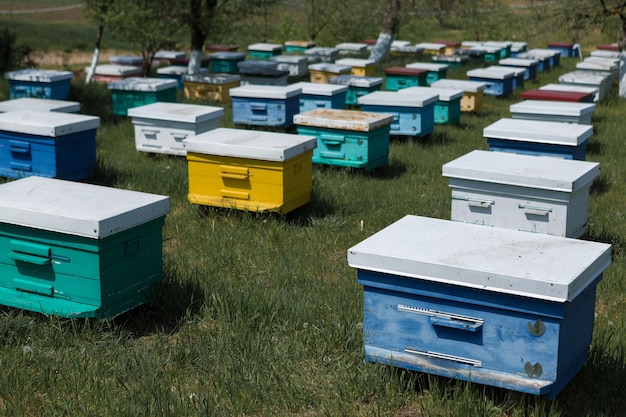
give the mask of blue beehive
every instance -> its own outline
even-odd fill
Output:
[[[99,117],[67,113],[27,110],[18,110],[0,114],[0,176],[15,178],[37,175],[38,176],[74,180],[86,179],[94,174],[96,163],[96,131],[100,124]]]
[[[434,127],[435,113],[435,105],[439,97],[437,93],[430,91],[428,87],[412,87],[395,92],[378,91],[359,97],[358,101],[363,111],[374,112],[394,115],[394,120],[390,127],[390,134],[404,136],[425,136],[432,133]]]
[[[313,153],[313,163],[340,166],[370,170],[387,163],[389,151],[390,125],[393,120],[393,115],[353,110],[327,109],[316,109],[294,116],[294,122],[297,126],[298,134],[317,137],[317,146]]]
[[[301,88],[292,86],[282,86],[260,85],[249,84],[230,89],[230,95],[232,100],[233,124],[269,126],[290,127],[293,123],[293,116],[299,112],[299,98],[301,94]]]
[[[487,70],[500,71],[506,73],[513,72],[514,76],[513,77],[513,84],[512,89],[524,88],[524,81],[526,72],[526,68],[511,66],[504,66],[494,65],[486,67]]]
[[[364,311],[363,330],[366,361],[494,386],[552,398],[570,381],[586,362],[593,331],[596,287],[611,262],[611,246],[607,244],[416,216],[407,216],[347,250],[347,263],[357,270],[358,281],[364,292]]]
[[[529,51],[525,51],[527,52],[518,53],[516,58],[527,59],[532,59],[538,61],[537,68],[538,72],[548,71],[550,68],[550,56],[545,54],[530,53]]]
[[[571,123],[504,118],[484,128],[483,135],[486,139],[491,151],[511,152],[515,153],[538,156],[547,156],[585,161],[587,143],[593,132],[593,126]]]
[[[300,98],[300,113],[301,113],[319,108],[329,108],[344,109],[348,87],[339,85],[305,82],[300,82],[292,85],[295,87],[301,88],[302,92]]]
[[[561,52],[561,56],[566,57],[573,57],[577,56],[577,50],[574,49],[574,43],[558,42],[549,42],[547,45],[548,49],[553,49]]]
[[[513,82],[515,74],[513,71],[509,72],[493,71],[482,68],[467,71],[467,75],[470,81],[476,81],[485,83],[486,86],[484,92],[485,95],[503,96],[507,96],[511,94],[513,89]]]
[[[239,71],[238,64],[245,60],[245,53],[239,52],[217,52],[209,55],[210,64],[211,72],[216,73],[238,73]]]
[[[25,97],[44,98],[49,99],[64,100],[68,98],[70,90],[71,81],[73,74],[71,71],[64,71],[33,69],[25,69],[5,73],[5,77],[8,81],[10,89],[10,99]]]
[[[349,106],[358,105],[358,98],[362,96],[381,89],[384,79],[380,77],[357,76],[351,75],[342,75],[329,79],[330,84],[347,86],[348,90],[346,96],[346,102],[345,104]]]
[[[420,69],[428,71],[427,82],[427,86],[438,80],[443,79],[447,77],[447,73],[449,66],[446,64],[442,64],[419,62],[415,62],[406,65],[407,68]]]
[[[461,111],[461,101],[465,93],[462,89],[426,87],[411,87],[398,91],[402,93],[415,94],[425,94],[430,95],[434,94],[438,96],[437,100],[434,107],[434,124],[454,124],[459,123]]]

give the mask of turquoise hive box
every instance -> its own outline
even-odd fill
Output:
[[[366,361],[552,398],[556,396],[586,363],[593,332],[596,288],[611,260],[611,246],[607,244],[416,216],[406,216],[349,249],[347,253],[348,264],[357,270],[358,283],[363,286],[364,300],[363,335]]]
[[[346,106],[357,106],[359,97],[381,89],[384,79],[381,77],[366,76],[346,75],[340,75],[329,80],[330,84],[347,86],[348,88],[346,95]]]
[[[162,227],[170,206],[169,197],[42,177],[29,177],[0,185],[0,304],[12,307],[64,317],[91,317],[109,319],[149,300],[154,286],[162,277]]]
[[[239,73],[238,63],[244,61],[246,57],[245,53],[241,52],[232,52],[227,51],[223,52],[216,52],[209,55],[210,64],[210,68],[212,73]]]
[[[131,77],[109,83],[108,87],[111,92],[112,100],[112,112],[117,115],[127,116],[128,109],[158,102],[176,102],[176,97],[179,81],[171,79]]]
[[[385,91],[397,91],[404,88],[416,86],[427,86],[428,70],[424,69],[418,69],[395,66],[395,67],[384,68],[385,78]]]
[[[314,151],[312,159],[313,163],[340,166],[370,170],[387,163],[389,151],[390,126],[394,118],[393,114],[385,114],[353,110],[329,109],[317,109],[294,115],[294,121],[299,135],[315,136],[317,140],[317,146]]]
[[[427,85],[430,85],[434,82],[438,80],[445,79],[450,65],[444,64],[435,63],[417,62],[406,64],[406,68],[419,69],[428,71],[427,80]]]
[[[425,136],[431,133],[434,128],[435,112],[435,106],[439,98],[438,94],[434,92],[427,87],[411,87],[397,92],[379,91],[359,97],[358,101],[363,111],[373,112],[393,115],[394,119],[390,127],[390,135],[409,136]]]
[[[11,178],[20,178],[34,175],[39,176],[72,180],[81,180],[94,175],[96,166],[96,132],[101,123],[99,117],[68,113],[34,110],[17,110],[0,114],[0,176]]]
[[[30,97],[63,100],[68,98],[70,91],[71,81],[74,74],[70,71],[64,71],[40,69],[29,68],[5,73],[5,77],[9,84],[11,99],[25,97]]]

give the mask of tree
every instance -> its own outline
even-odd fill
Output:
[[[16,44],[17,36],[16,34],[7,28],[0,29],[0,74],[12,70],[22,68],[32,63],[28,60],[28,56],[31,51],[31,47],[18,45]]]
[[[180,18],[180,2],[167,0],[125,0],[112,3],[106,14],[106,21],[114,37],[121,39],[136,45],[142,52],[144,77],[149,74],[156,52],[173,48],[178,42],[177,34],[181,31]]]
[[[387,0],[386,5],[382,31],[380,32],[376,43],[370,55],[369,60],[376,62],[381,61],[389,51],[393,40],[394,35],[398,32],[399,26],[400,0]]]
[[[590,27],[598,27],[605,33],[609,33],[615,40],[620,51],[619,82],[619,96],[626,99],[626,1],[594,0],[575,0],[577,1],[567,2],[567,7],[560,5],[560,16],[562,16],[562,23],[569,31],[580,31]]]
[[[109,10],[110,10],[114,0],[83,0],[86,6],[85,11],[85,15],[97,25],[97,34],[95,44],[94,55],[86,77],[86,83],[89,83],[93,77],[99,58],[101,44],[102,38],[108,15]]]

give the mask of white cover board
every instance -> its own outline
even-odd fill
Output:
[[[402,89],[396,92],[394,91],[376,91],[362,96],[358,98],[358,104],[403,107],[419,107],[419,108],[433,104],[440,98],[437,93],[431,90],[432,91],[413,90],[408,92],[404,91],[407,89]]]
[[[52,99],[45,99],[26,97],[13,99],[0,102],[0,112],[4,112],[20,110],[27,110],[46,111],[72,113],[78,113],[80,110],[80,103],[78,102]]]
[[[430,86],[434,88],[445,89],[459,89],[465,92],[476,93],[484,90],[487,84],[484,82],[467,80],[445,79],[435,80]]]
[[[353,110],[333,109],[323,109],[321,108],[294,115],[294,124],[299,125],[335,129],[361,131],[367,132],[392,123],[394,119],[393,114]]]
[[[187,104],[181,103],[157,102],[128,109],[128,116],[147,119],[163,120],[186,123],[201,123],[205,121],[220,118],[224,115],[224,109],[221,107],[202,105]]]
[[[110,90],[136,91],[151,92],[162,91],[168,89],[177,89],[178,81],[174,79],[151,78],[133,77],[132,77],[112,82],[107,85]]]
[[[317,137],[311,136],[273,132],[226,128],[218,128],[184,140],[187,152],[193,152],[212,155],[282,162],[302,154],[315,148],[317,144]]]
[[[285,99],[296,96],[301,95],[301,89],[292,85],[283,86],[252,84],[248,84],[233,88],[232,87],[229,91],[231,97],[257,98],[276,99]]]
[[[28,68],[30,69],[25,69],[8,72],[4,74],[7,80],[34,82],[44,82],[48,83],[71,79],[73,75],[72,71],[63,71],[40,69],[36,69]]]
[[[611,246],[607,244],[552,236],[423,217],[408,215],[352,247],[347,252],[348,265],[355,268],[400,276],[535,298],[559,302],[571,301],[611,264]]]
[[[320,83],[304,82],[300,82],[293,84],[293,86],[302,90],[302,94],[311,95],[327,96],[331,96],[345,92],[349,89],[347,86]]]
[[[464,91],[460,89],[444,88],[438,88],[432,87],[431,83],[431,87],[427,87],[417,86],[409,87],[398,90],[398,93],[407,94],[438,95],[438,101],[448,102],[453,100],[462,98],[464,94]]]
[[[22,133],[36,136],[57,137],[73,133],[96,129],[100,126],[100,118],[96,116],[90,116],[70,113],[30,110],[17,110],[0,114],[0,130],[4,131]]]
[[[0,222],[56,232],[98,239],[112,235],[166,215],[170,209],[170,198],[165,196],[43,177],[32,176],[0,185]]]
[[[483,136],[487,138],[516,140],[520,141],[572,146],[576,146],[590,138],[593,133],[593,127],[589,125],[585,125],[570,123],[507,118],[503,118],[483,128]]]

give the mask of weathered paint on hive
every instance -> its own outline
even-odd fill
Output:
[[[394,117],[392,114],[367,112],[353,110],[331,109],[316,109],[305,113],[299,114],[294,116],[294,124],[306,126],[312,126],[346,130],[362,131],[367,132],[382,126],[392,124]]]

